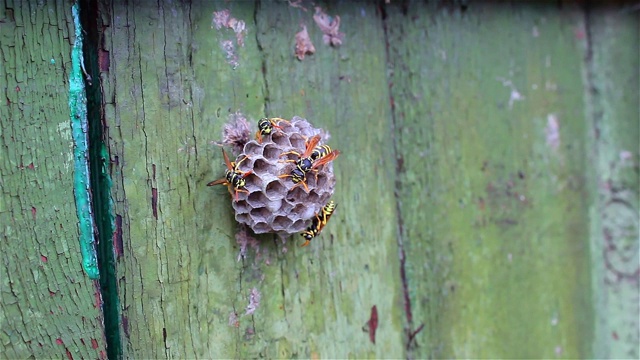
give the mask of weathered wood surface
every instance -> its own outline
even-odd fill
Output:
[[[638,4],[621,8],[612,7],[595,9],[589,12],[587,17],[589,44],[587,51],[587,81],[586,106],[590,129],[588,141],[587,158],[592,165],[589,169],[590,195],[593,201],[590,209],[592,266],[593,306],[596,310],[594,329],[595,339],[592,355],[596,358],[640,358],[640,350],[640,220],[640,150],[640,25]]]
[[[112,158],[118,157],[114,180],[117,217],[122,217],[124,253],[119,264],[120,288],[124,317],[125,355],[133,357],[286,357],[403,356],[403,314],[396,241],[391,128],[385,72],[384,33],[374,6],[364,6],[365,18],[359,8],[348,6],[340,16],[349,24],[347,38],[360,32],[372,35],[368,40],[337,50],[326,47],[303,63],[292,58],[292,40],[302,19],[312,28],[311,14],[283,5],[256,8],[245,2],[230,5],[231,15],[248,23],[243,46],[239,46],[233,30],[212,28],[212,12],[224,10],[231,4],[196,2],[189,4],[165,4],[159,9],[134,4],[112,7],[107,45],[111,57],[106,98],[114,100],[107,117]],[[308,248],[298,249],[296,242],[278,243],[271,237],[261,237],[260,249],[251,249],[246,259],[237,263],[236,229],[226,190],[205,187],[206,183],[224,174],[218,145],[222,126],[236,110],[245,114],[252,122],[265,115],[308,117],[315,125],[325,126],[333,135],[332,141],[345,153],[337,163],[339,209],[322,238]],[[381,316],[376,346],[362,330],[375,304]],[[252,289],[262,294],[260,304],[253,315],[245,315]],[[229,40],[236,48],[231,54],[220,45]],[[237,313],[238,327],[229,319]],[[369,50],[376,56],[362,57]],[[369,193],[381,189],[375,197]]]
[[[89,279],[83,270],[73,189],[74,159],[68,100],[71,45],[74,29],[70,2],[59,1],[42,4],[24,2],[0,5],[0,94],[3,104],[0,108],[0,251],[2,258],[0,269],[0,358],[106,358],[98,282]]]
[[[400,209],[414,326],[424,323],[426,329],[417,335],[416,357],[449,358],[589,358],[593,335],[590,329],[593,319],[590,299],[588,191],[585,175],[587,125],[583,103],[584,91],[582,73],[585,39],[575,34],[584,30],[584,16],[580,8],[522,5],[507,7],[490,4],[474,4],[467,9],[429,7],[414,3],[409,6],[417,16],[403,16],[397,8],[389,14],[388,28],[396,129],[402,164],[399,183]]]
[[[336,49],[325,45],[308,2],[101,2],[96,26],[103,31],[99,57],[115,211],[115,246],[124,358],[341,358],[346,357],[637,358],[640,266],[638,256],[639,109],[638,11],[632,6],[601,8],[570,4],[514,4],[510,7],[475,2],[459,5],[414,2],[318,4],[330,15],[340,15],[344,43]],[[1,249],[7,256],[1,271],[0,352],[10,357],[51,356],[97,357],[105,351],[99,309],[94,308],[96,285],[82,274],[72,190],[71,148],[67,102],[49,94],[67,92],[69,39],[72,35],[69,6],[61,2],[53,7],[8,6],[0,15],[1,86],[9,106],[0,108],[3,141],[0,207]],[[218,145],[223,124],[240,112],[252,122],[263,116],[302,116],[332,133],[331,145],[344,153],[335,161],[338,210],[320,238],[301,250],[298,238],[283,242],[266,235],[241,258],[227,189],[204,186],[224,174]],[[305,24],[317,51],[300,62],[293,57],[294,36]],[[225,10],[246,26],[243,32],[214,27],[214,12]],[[380,317],[374,345],[365,330],[374,304]],[[34,83],[34,79],[45,76],[52,81]]]
[[[125,247],[120,266],[127,345],[124,352],[132,356],[338,357],[353,356],[478,357],[586,357],[593,354],[592,342],[606,355],[613,346],[607,339],[595,339],[592,291],[590,232],[601,218],[588,216],[595,188],[587,179],[593,159],[593,113],[588,111],[591,49],[588,14],[581,7],[472,5],[467,8],[409,3],[406,15],[400,6],[379,7],[362,3],[325,7],[327,13],[340,15],[346,44],[336,49],[323,45],[311,12],[282,2],[264,4],[195,2],[150,8],[134,4],[111,7],[109,86],[112,90],[111,146],[118,159],[116,189]],[[203,188],[205,183],[223,174],[217,147],[222,124],[237,110],[252,120],[265,116],[302,116],[330,130],[333,144],[345,153],[335,163],[339,181],[335,199],[341,204],[327,231],[309,250],[264,239],[259,250],[236,264],[235,228],[225,192]],[[318,51],[301,62],[292,57],[294,34],[305,24]],[[233,17],[246,23],[242,46],[231,29],[213,29],[213,12],[228,9]],[[381,321],[374,346],[362,330],[375,304]],[[243,317],[252,288],[261,293],[261,303],[253,315]],[[602,263],[595,250],[593,262]],[[238,323],[228,319],[237,312]]]

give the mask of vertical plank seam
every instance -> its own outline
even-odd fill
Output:
[[[118,295],[115,268],[114,238],[115,228],[114,204],[111,195],[112,182],[109,170],[110,154],[105,139],[105,129],[107,125],[104,109],[104,91],[101,79],[100,56],[100,38],[103,31],[98,5],[89,1],[78,1],[81,29],[85,35],[82,47],[82,54],[83,64],[86,64],[86,77],[84,86],[86,99],[86,126],[88,145],[89,190],[92,201],[92,214],[94,225],[94,237],[96,241],[95,247],[99,272],[99,286],[96,290],[102,300],[101,309],[106,341],[106,356],[111,359],[119,358],[123,355],[120,336],[120,303]]]
[[[267,78],[267,67],[265,53],[260,37],[258,33],[258,14],[261,4],[261,0],[256,0],[254,8],[254,17],[255,35],[257,48],[259,52],[261,60],[261,70],[263,78],[264,88],[264,115],[269,117],[270,109],[270,93],[269,86]]]
[[[398,137],[397,133],[398,129],[398,120],[396,114],[393,93],[392,89],[393,85],[391,72],[387,72],[387,82],[390,107],[392,130],[392,137],[395,171],[395,179],[394,194],[397,224],[397,238],[398,252],[400,263],[400,274],[402,285],[404,308],[406,319],[405,333],[406,339],[405,349],[407,358],[411,358],[411,344],[417,331],[412,331],[413,327],[412,311],[408,280],[406,274],[406,255],[404,245],[404,225],[402,211],[400,203],[402,184],[399,174],[403,171],[402,158],[399,150]],[[385,61],[387,68],[391,68],[390,53],[390,45],[387,18],[386,4],[380,1],[379,5],[383,29],[385,45]],[[422,326],[418,329],[422,330]]]

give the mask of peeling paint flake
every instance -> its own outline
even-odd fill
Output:
[[[295,39],[296,43],[295,48],[295,55],[299,60],[303,60],[306,55],[310,55],[314,54],[316,50],[309,36],[306,25],[302,25],[302,30],[295,35]]]
[[[325,44],[336,47],[341,45],[344,38],[345,34],[339,31],[340,23],[340,18],[337,14],[334,18],[328,15],[319,7],[316,7],[313,17],[314,20],[323,33],[323,40]]]

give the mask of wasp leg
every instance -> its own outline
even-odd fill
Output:
[[[310,169],[315,172],[315,179],[316,185],[317,187],[318,178],[319,170],[317,169]]]
[[[287,120],[282,118],[277,117],[275,118],[271,118],[269,119],[273,127],[275,127],[281,129],[281,128],[278,124],[281,122],[288,124],[291,122]]]
[[[246,155],[245,156],[242,160],[241,160],[236,163],[235,162],[234,168],[237,169],[238,169],[240,164],[244,161],[250,157]]]
[[[294,150],[292,150],[290,151],[281,153],[279,156],[280,157],[285,156],[283,155],[293,154],[297,156],[298,157],[302,156],[301,155],[300,153]]]
[[[305,247],[309,245],[310,244],[310,240],[306,240],[300,247]]]
[[[308,194],[310,192],[305,180],[303,180],[299,182],[293,186],[291,190],[295,189],[298,186],[302,184]]]
[[[235,202],[238,202],[239,198],[238,199],[238,194],[239,192],[243,192],[249,194],[250,192],[248,190],[244,189],[235,189]]]

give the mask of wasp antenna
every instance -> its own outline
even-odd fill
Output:
[[[234,164],[230,161],[228,156],[225,151],[223,147],[221,150],[222,150],[223,155],[226,167],[230,170],[233,170],[234,168]]]
[[[207,183],[207,186],[213,186],[221,184],[224,185],[228,185],[228,181],[227,183],[226,178],[223,178]]]

